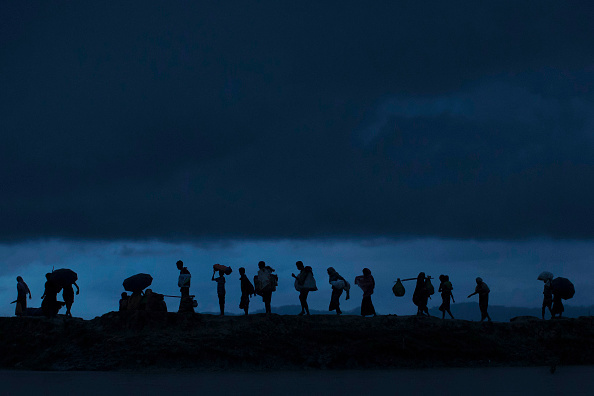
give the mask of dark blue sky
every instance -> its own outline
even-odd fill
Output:
[[[271,244],[275,241],[301,241],[315,251],[320,240],[355,246],[375,240],[394,247],[402,241],[423,240],[429,250],[439,240],[461,243],[500,241],[505,256],[519,243],[590,243],[594,234],[594,91],[594,53],[592,49],[594,5],[589,2],[433,2],[417,4],[337,2],[333,3],[234,2],[212,3],[139,1],[122,4],[51,2],[35,3],[3,2],[0,6],[0,208],[0,239],[6,248],[4,262],[18,250],[52,241],[62,244],[141,243],[149,250],[162,243],[195,247],[208,242]],[[4,271],[12,279],[16,268]]]

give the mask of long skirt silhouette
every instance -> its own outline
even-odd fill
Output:
[[[363,297],[361,305],[361,315],[364,316],[372,315],[376,315],[376,313],[371,299],[371,295],[369,295]]]
[[[338,289],[332,288],[331,301],[330,299],[329,311],[333,311],[335,310],[340,313],[340,304],[339,299],[343,292],[343,289]]]

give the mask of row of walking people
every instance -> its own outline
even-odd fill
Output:
[[[261,260],[258,264],[258,271],[251,282],[247,276],[245,268],[239,268],[241,293],[239,308],[243,310],[246,316],[249,312],[250,299],[257,295],[261,296],[267,314],[271,314],[271,304],[272,296],[278,285],[278,278],[274,269]],[[416,280],[412,301],[417,307],[417,315],[429,317],[428,300],[434,292],[431,277],[422,272],[416,278],[406,279],[397,281],[393,291],[396,296],[404,295],[404,288],[401,281]],[[310,293],[318,290],[312,267],[304,265],[302,261],[297,261],[295,265],[299,272],[292,274],[295,289],[299,292],[299,299],[301,307],[300,315],[310,315],[307,299]],[[333,268],[329,267],[327,271],[331,292],[329,310],[341,316],[340,299],[342,295],[346,294],[346,300],[350,299],[350,283]],[[377,316],[371,297],[375,289],[375,281],[370,269],[364,268],[361,275],[355,277],[354,282],[363,292],[360,315],[365,316]],[[179,312],[194,312],[193,308],[197,306],[194,296],[189,294],[191,274],[180,259],[176,264],[180,273],[178,283],[181,294]],[[226,291],[226,280],[225,276],[231,274],[231,268],[215,263],[211,280],[216,283],[220,311],[220,315],[225,315]],[[441,294],[442,303],[439,308],[442,313],[442,319],[447,312],[450,317],[454,318],[450,308],[450,300],[454,302],[453,287],[447,275],[439,275],[440,284],[438,290]],[[474,292],[467,297],[479,294],[479,305],[481,313],[481,320],[491,320],[487,310],[490,290],[486,283],[480,278],[476,278],[477,285]],[[120,310],[144,309],[144,304],[130,304],[124,292],[120,301]],[[154,293],[148,289],[149,295],[164,296]]]

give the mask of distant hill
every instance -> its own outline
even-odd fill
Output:
[[[530,316],[541,317],[541,308],[513,307],[494,305],[489,307],[489,313],[493,321],[504,322],[509,322],[510,319],[519,316]],[[456,319],[475,321],[480,321],[480,312],[477,301],[451,304],[451,309],[452,313]],[[594,306],[571,306],[565,305],[565,309],[564,316],[571,318],[577,318],[581,316],[589,316],[594,313]],[[281,315],[297,315],[301,310],[300,305],[286,305],[278,307],[272,307],[272,312]],[[311,315],[336,315],[335,312],[330,312],[326,310],[320,310],[310,309]],[[360,306],[353,309],[343,311],[343,315],[360,315]],[[430,308],[430,314],[441,318],[441,311],[438,310],[438,306]],[[250,314],[259,314],[264,313],[263,308],[255,311],[250,311]],[[550,314],[547,309],[545,316],[546,320],[550,318]],[[218,313],[213,312],[209,314],[217,315]],[[450,318],[447,314],[445,318]],[[381,315],[383,313],[377,312]]]
[[[493,321],[507,322],[512,318],[519,316],[530,316],[541,317],[541,307],[534,308],[522,307],[510,307],[497,305],[489,306],[488,312]],[[466,302],[464,303],[451,304],[451,311],[456,319],[479,321],[481,316],[477,301],[470,303]],[[570,306],[565,303],[565,311],[562,316],[573,318],[577,318],[581,316],[590,316],[594,311],[594,306]],[[430,315],[441,317],[442,313],[438,310],[438,306],[430,308]],[[548,309],[545,314],[546,319],[551,318]],[[446,318],[450,317],[446,312]]]
[[[285,315],[296,315],[301,312],[301,305],[286,305],[284,306],[276,307],[272,307],[272,311],[274,314]],[[310,309],[310,315],[337,315],[334,311],[331,312],[327,310],[320,310]],[[343,315],[360,315],[360,306],[350,310],[343,310]],[[265,313],[265,309],[260,309],[253,312],[255,314]]]

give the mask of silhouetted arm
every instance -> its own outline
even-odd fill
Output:
[[[76,293],[76,295],[79,295],[80,290],[78,284],[77,286],[76,282],[73,283],[77,290]]]
[[[472,297],[474,295],[478,294],[478,293],[476,290],[475,292],[469,295],[468,298]]]

